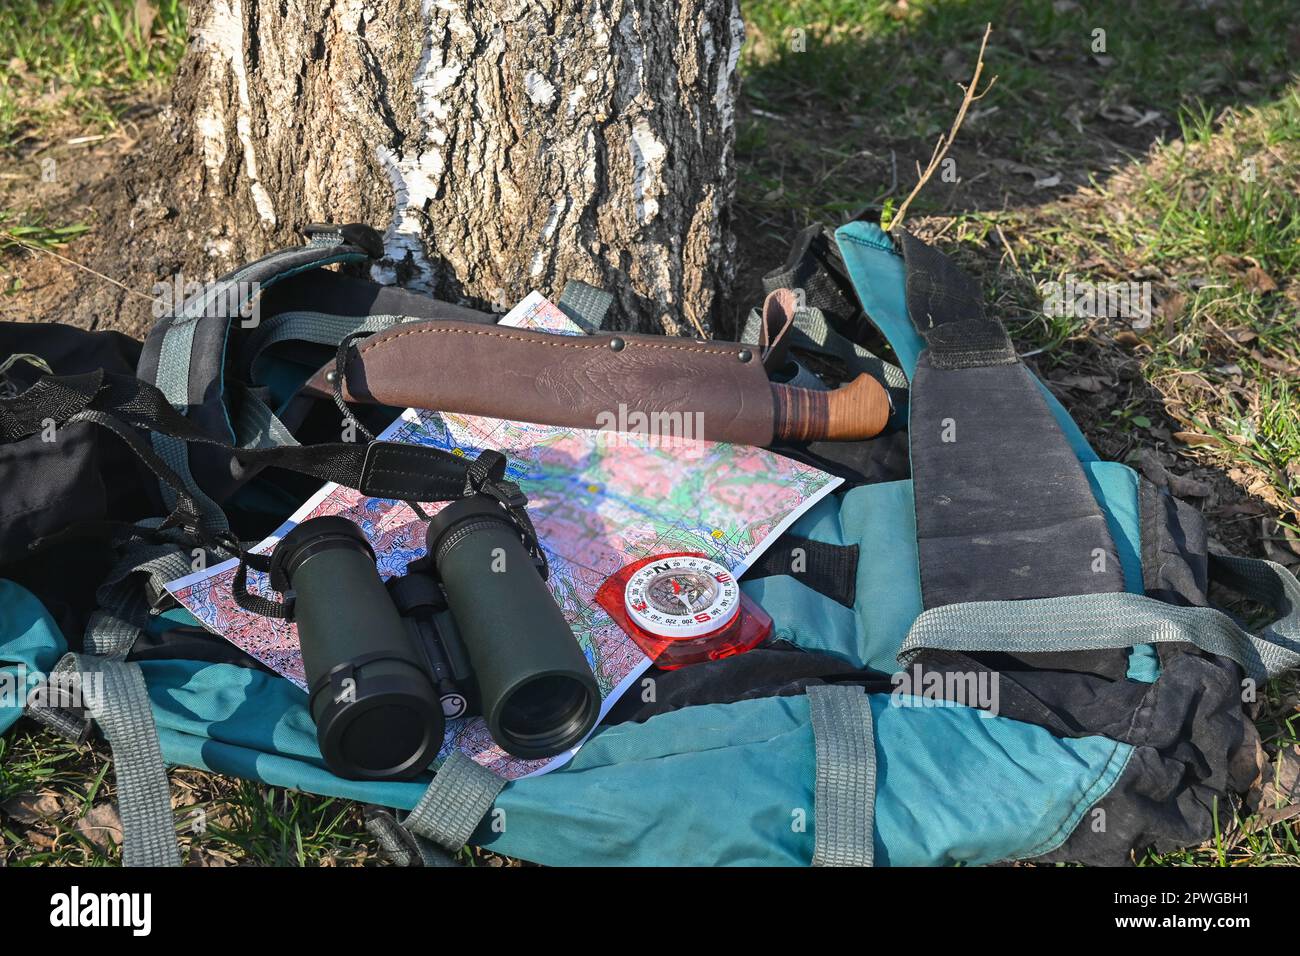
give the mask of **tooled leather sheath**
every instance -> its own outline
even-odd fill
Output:
[[[742,344],[627,334],[571,336],[453,321],[431,321],[398,326],[360,342],[350,354],[345,369],[347,400],[480,415],[545,424],[591,428],[627,421],[630,413],[702,413],[698,423],[707,439],[763,446],[773,440],[774,412],[771,388],[758,355]],[[330,394],[324,368],[306,386],[311,393]]]

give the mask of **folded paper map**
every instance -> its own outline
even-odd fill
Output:
[[[842,481],[819,470],[761,449],[703,441],[644,428],[627,432],[565,428],[409,409],[380,438],[429,445],[471,458],[489,447],[509,456],[508,476],[527,494],[529,511],[550,563],[549,585],[594,671],[603,699],[602,716],[650,663],[593,598],[604,579],[639,558],[670,551],[699,551],[730,568],[738,577],[786,527]],[[236,605],[230,588],[237,562],[231,561],[172,582],[168,590],[204,624],[280,674],[306,687],[294,625],[243,611]],[[298,522],[321,515],[344,515],[360,525],[374,549],[382,577],[404,573],[407,563],[423,555],[425,526],[403,502],[372,498],[331,483],[308,500],[279,530],[253,550],[265,554]],[[481,718],[450,720],[440,760],[456,748],[507,779],[545,772],[565,763],[575,750],[547,760],[523,760],[506,753],[493,742]],[[582,334],[582,330],[536,291],[502,319],[502,324],[563,334]],[[249,571],[249,591],[274,596],[264,575]],[[610,409],[611,420],[620,421],[619,409]],[[424,505],[430,513],[445,505]]]

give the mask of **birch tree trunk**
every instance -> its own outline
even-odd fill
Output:
[[[175,85],[172,135],[159,158],[177,209],[205,256],[225,266],[294,240],[297,228],[310,221],[365,221],[385,233],[387,258],[375,268],[375,278],[483,307],[507,307],[535,287],[556,298],[567,279],[581,279],[612,292],[620,328],[706,335],[713,305],[733,277],[731,221],[736,63],[744,33],[736,0],[192,0],[189,47]]]

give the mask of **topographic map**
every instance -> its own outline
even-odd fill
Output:
[[[429,445],[472,458],[486,448],[499,450],[509,458],[508,476],[528,495],[528,509],[550,562],[549,586],[592,667],[603,698],[602,715],[650,664],[640,650],[595,601],[595,592],[608,576],[641,557],[669,551],[699,551],[730,568],[738,577],[791,522],[839,484],[840,478],[761,449],[692,439],[536,425],[482,417],[408,409],[380,438]],[[169,583],[168,588],[204,625],[305,689],[302,663],[294,625],[242,611],[230,592],[237,563],[231,561]],[[402,573],[409,562],[423,555],[425,526],[404,502],[372,498],[331,483],[308,500],[276,533],[253,549],[266,554],[296,523],[320,515],[344,515],[360,526],[374,548],[383,578]],[[509,780],[547,771],[565,763],[578,749],[548,760],[523,760],[506,753],[493,742],[481,718],[450,720],[439,761],[456,749]],[[506,316],[501,324],[565,334],[582,334],[582,330],[540,294],[534,292]],[[249,571],[249,591],[276,597],[263,574]],[[436,503],[422,506],[429,513],[445,506]]]

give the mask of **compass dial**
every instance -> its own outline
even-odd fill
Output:
[[[666,638],[698,637],[722,628],[736,616],[740,605],[740,592],[734,577],[720,564],[701,557],[675,556],[654,561],[640,569],[628,580],[625,596],[628,613],[637,624],[654,634]]]

